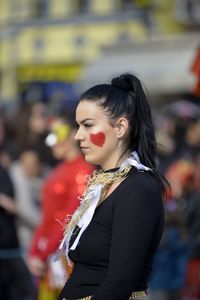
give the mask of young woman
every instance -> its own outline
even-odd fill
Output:
[[[165,189],[163,181],[156,168],[155,161],[156,144],[149,105],[140,82],[137,77],[130,74],[122,74],[121,76],[113,79],[111,84],[103,84],[92,87],[81,96],[76,112],[76,120],[79,126],[75,139],[80,142],[80,146],[85,156],[86,161],[98,166],[97,171],[89,179],[87,188],[80,206],[73,216],[67,228],[60,248],[66,248],[67,258],[74,262],[74,270],[59,296],[59,300],[70,299],[116,300],[135,299],[142,300],[147,299],[147,283],[151,271],[153,258],[159,242],[163,228],[163,221],[164,217],[162,200]]]

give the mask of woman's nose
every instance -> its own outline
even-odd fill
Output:
[[[76,133],[74,137],[75,140],[79,141],[83,139],[80,128],[79,128]]]

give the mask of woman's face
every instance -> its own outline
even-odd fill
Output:
[[[78,105],[76,112],[76,120],[79,125],[79,128],[74,138],[79,141],[81,149],[85,157],[86,161],[96,165],[100,165],[104,170],[114,168],[119,158],[119,139],[117,133],[117,129],[114,125],[112,126],[109,121],[109,117],[103,109],[103,107],[92,101],[82,100]]]

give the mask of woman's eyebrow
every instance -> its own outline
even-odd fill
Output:
[[[94,121],[94,119],[92,118],[86,118],[82,120],[79,122],[81,124],[82,124],[87,121],[92,121],[90,120]],[[75,122],[79,123],[77,121]]]

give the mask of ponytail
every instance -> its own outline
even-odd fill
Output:
[[[133,124],[137,123],[138,135],[137,140],[136,138],[137,144],[137,151],[139,156],[142,163],[153,169],[155,168],[156,145],[155,133],[152,120],[151,111],[148,101],[141,83],[136,77],[132,75],[132,84],[134,93],[133,98],[133,104],[136,110],[135,115],[136,120]],[[134,127],[132,130],[134,131]]]

